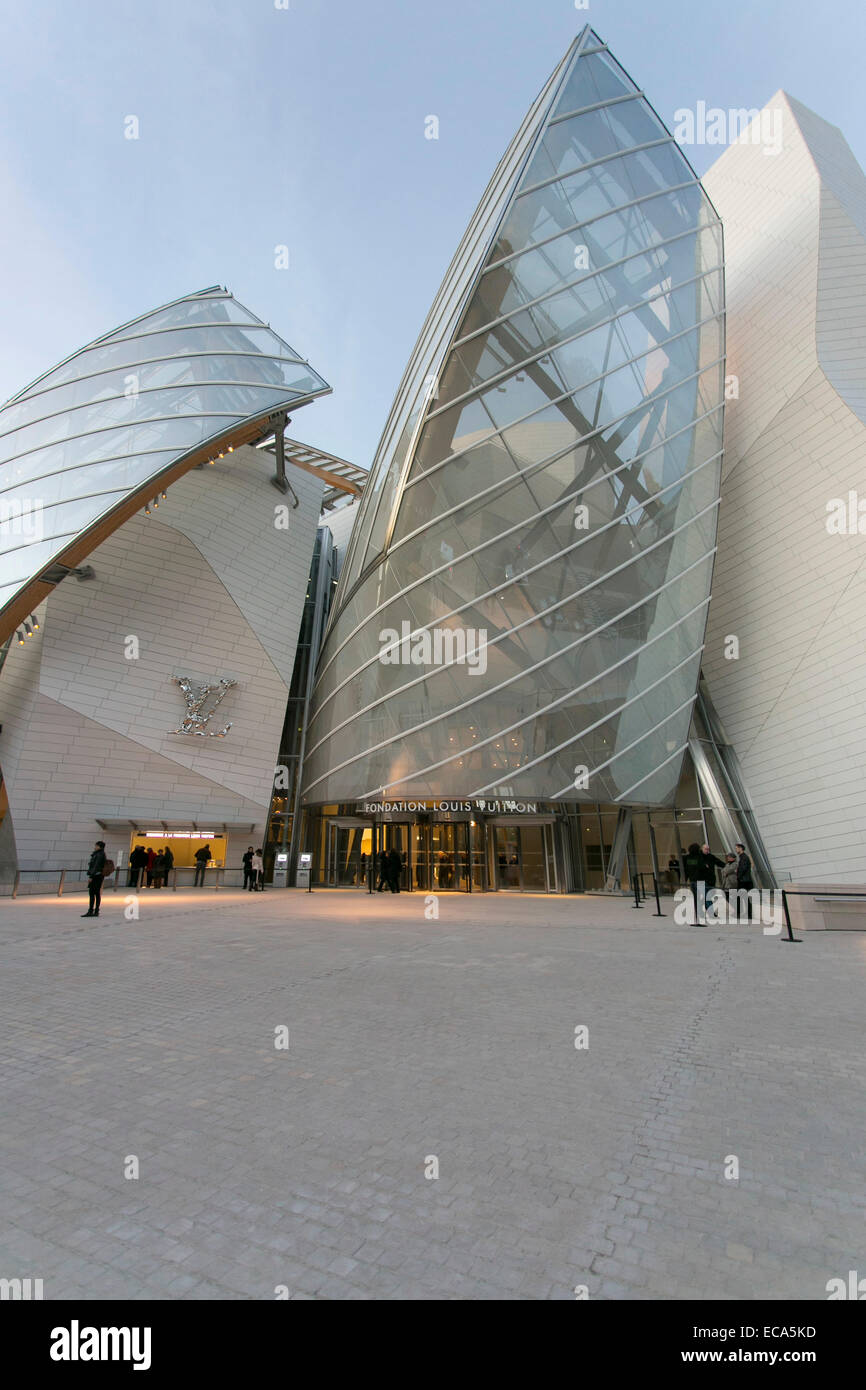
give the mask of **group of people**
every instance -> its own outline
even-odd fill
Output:
[[[149,846],[139,845],[133,849],[129,859],[128,886],[137,887],[145,883],[148,888],[152,887],[158,889],[168,882],[169,875],[174,865],[174,855],[169,846],[156,850]]]
[[[143,845],[137,845],[130,854],[128,886],[133,887],[147,886],[157,889],[169,883],[169,875],[175,864],[173,853],[169,846],[158,849]],[[205,844],[194,854],[195,868],[193,886],[204,886],[206,870],[213,857],[209,844]]]
[[[700,845],[692,843],[683,857],[683,867],[686,879],[693,893],[696,907],[707,906],[710,892],[716,887],[716,869],[721,870],[719,885],[725,893],[747,891],[755,888],[751,861],[744,845],[739,842],[735,847],[735,852],[728,851],[723,861],[713,854],[708,844]],[[751,899],[747,903],[748,917],[752,916]],[[699,903],[699,887],[703,894],[703,902]]]
[[[384,891],[387,887],[393,893],[400,893],[404,871],[407,867],[406,854],[394,848],[379,855],[377,860],[363,852],[360,857],[360,882],[363,887],[368,881],[368,874],[375,876],[375,865],[378,861],[378,879],[376,891]],[[442,890],[452,889],[454,881],[454,868],[452,856],[441,850],[433,859],[434,885]],[[427,869],[423,860],[419,858],[415,865],[415,881],[417,889],[422,890],[426,884]]]
[[[401,854],[395,847],[379,856],[379,879],[377,887],[377,891],[381,892],[387,886],[392,893],[399,893],[403,867],[403,860]]]
[[[264,891],[263,870],[263,854],[261,848],[254,849],[251,845],[242,857],[244,875],[243,888],[248,891]]]
[[[128,869],[128,887],[140,887],[145,883],[148,888],[158,889],[168,882],[168,876],[174,865],[174,855],[168,846],[157,850],[146,845],[136,845],[130,855]],[[84,917],[99,917],[103,879],[113,868],[105,853],[105,841],[98,840],[89,858],[87,871],[89,899],[89,908]],[[264,891],[262,850],[250,846],[243,857],[244,889]],[[207,867],[213,857],[208,844],[196,851],[194,886],[203,886]]]
[[[149,846],[137,845],[130,854],[128,886],[135,887],[145,886],[157,889],[168,885],[169,875],[175,864],[173,852],[169,846],[158,849]],[[213,857],[209,844],[200,848],[194,855],[195,865],[194,886],[203,886],[208,865]]]

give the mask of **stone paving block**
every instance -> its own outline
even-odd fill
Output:
[[[0,900],[0,1004],[7,1043],[0,1079],[0,1276],[44,1278],[48,1298],[270,1299],[283,1283],[293,1299],[573,1300],[578,1283],[599,1299],[824,1299],[827,1279],[861,1266],[866,1240],[863,1132],[866,1071],[861,1036],[864,960],[856,934],[812,933],[798,954],[754,932],[693,933],[667,919],[634,926],[617,900],[447,897],[437,924],[424,919],[422,894],[372,902],[361,892],[289,892],[244,899],[243,939],[239,938],[237,893],[206,902],[190,892],[147,902],[133,930],[110,901],[96,934],[79,930],[75,898]],[[572,1046],[577,1022],[589,1024],[591,1046],[581,1054]],[[273,1052],[273,1028],[290,1025],[289,1053]],[[424,1179],[426,1155],[440,1158],[439,1180]],[[723,1176],[729,1153],[741,1160],[736,1182]],[[123,1177],[128,1154],[140,1159],[139,1179]]]

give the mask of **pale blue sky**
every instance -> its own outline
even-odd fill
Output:
[[[300,350],[334,387],[334,396],[296,414],[294,435],[368,466],[409,353],[455,247],[496,163],[532,100],[578,29],[590,21],[665,119],[702,99],[722,108],[760,106],[781,86],[843,130],[860,163],[866,166],[866,121],[862,74],[866,34],[863,0],[830,0],[819,8],[800,0],[727,0],[723,6],[688,0],[594,0],[581,12],[568,0],[294,0],[286,11],[267,0],[0,0],[0,135],[2,307],[0,401],[93,337],[168,300],[221,282]],[[701,174],[719,151],[700,147],[686,151]],[[138,142],[124,139],[124,118],[133,113],[141,122]],[[290,247],[290,270],[274,269],[274,246]],[[424,139],[424,119],[439,116],[440,140]]]

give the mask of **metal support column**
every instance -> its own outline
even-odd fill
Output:
[[[620,891],[623,865],[625,861],[631,834],[632,824],[632,813],[630,808],[621,807],[619,811],[616,828],[607,867],[605,881],[605,892],[614,893]]]
[[[286,414],[281,414],[274,419],[274,427],[276,470],[275,476],[271,480],[273,485],[284,494],[291,493],[294,499],[294,507],[298,506],[298,500],[291,488],[286,475],[284,438],[286,425],[290,423],[290,419]]]
[[[300,847],[300,803],[310,704],[316,671],[317,661],[326,615],[325,599],[331,583],[333,563],[333,546],[331,533],[325,526],[319,529],[319,551],[316,576],[316,587],[304,697],[303,713],[301,723],[302,730],[296,763],[292,821],[292,836],[289,854],[289,882],[294,874]]]

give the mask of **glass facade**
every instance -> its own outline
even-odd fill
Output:
[[[215,287],[184,298],[133,321],[85,347],[10,400],[0,411],[0,612],[13,602],[22,589],[121,503],[152,485],[156,491],[161,475],[191,452],[225,436],[232,428],[282,408],[295,407],[331,389],[290,346],[223,289]]]
[[[638,89],[591,30],[586,28],[553,74],[498,168],[440,290],[395,400],[360,510],[321,655],[306,741],[304,803],[348,804],[370,797],[499,797],[617,805],[672,806],[688,743],[709,600],[719,495],[724,389],[723,249],[720,222],[682,152]],[[549,881],[545,836],[502,850],[520,880]]]
[[[314,885],[368,891],[377,887],[379,858],[396,847],[403,863],[401,890],[414,892],[483,891],[633,893],[636,882],[641,896],[652,896],[655,877],[661,895],[669,895],[685,883],[683,857],[690,845],[707,843],[719,860],[740,841],[747,846],[757,887],[770,888],[777,883],[753,815],[726,766],[729,750],[707,735],[703,707],[697,714],[671,806],[551,801],[480,803],[421,801],[386,802],[386,814],[363,802],[333,803],[307,808],[303,814],[303,847],[311,853]]]

